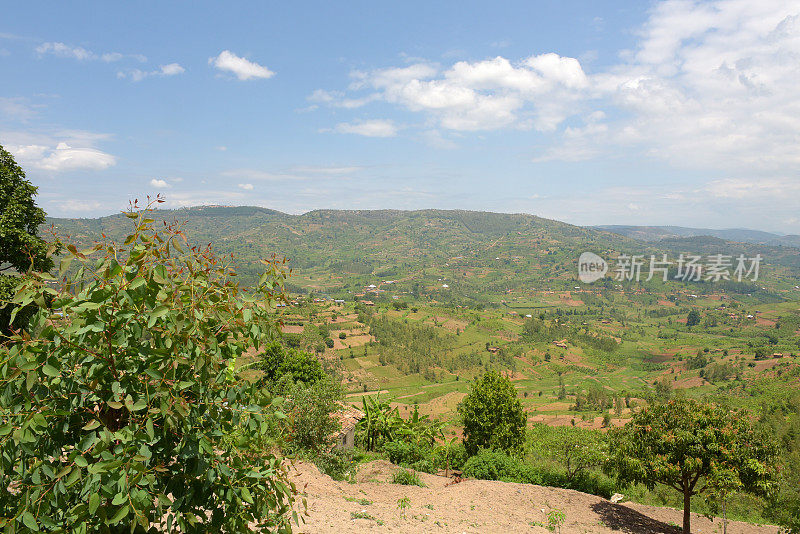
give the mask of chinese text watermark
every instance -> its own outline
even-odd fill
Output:
[[[615,267],[611,270],[607,261],[592,252],[583,252],[578,260],[578,279],[585,283],[591,283],[600,279],[610,271],[615,281],[649,281],[655,278],[665,281],[669,280],[692,281],[707,281],[718,282],[723,280],[740,282],[744,280],[757,281],[763,257],[759,253],[751,258],[742,254],[737,256],[720,254],[704,256],[681,253],[676,259],[670,259],[667,254],[646,256],[621,254],[617,257]]]

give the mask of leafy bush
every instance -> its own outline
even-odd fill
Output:
[[[288,374],[283,376],[275,386],[275,392],[286,398],[285,410],[287,417],[285,421],[285,437],[284,446],[289,452],[296,453],[309,452],[319,454],[333,447],[336,432],[341,430],[340,423],[330,415],[341,407],[337,404],[341,398],[341,387],[326,375],[315,383],[293,382]]]
[[[494,371],[490,371],[474,383],[469,393],[458,407],[464,426],[464,444],[468,453],[473,455],[480,448],[499,449],[514,452],[519,451],[523,445],[526,425],[526,417],[521,403],[511,382]]]
[[[311,354],[293,348],[285,349],[279,342],[273,342],[265,347],[258,360],[253,364],[253,368],[263,371],[265,380],[269,382],[275,381],[286,375],[290,376],[292,380],[311,384],[321,379],[324,375],[321,363]]]
[[[232,280],[230,265],[207,248],[180,249],[184,234],[171,226],[158,233],[144,212],[135,212],[135,204],[127,215],[134,221],[134,232],[120,245],[104,241],[82,254],[72,245],[60,269],[65,285],[56,290],[47,275],[32,273],[15,301],[18,306],[37,306],[27,335],[14,337],[0,349],[0,526],[10,531],[82,532],[145,531],[165,517],[168,531],[249,532],[248,524],[285,531],[290,530],[289,515],[296,492],[280,459],[258,444],[274,417],[270,399],[253,385],[235,378],[235,359],[277,335],[271,308],[282,296],[283,269],[278,263],[268,261],[257,291],[243,294]],[[68,276],[70,260],[80,264],[74,276]],[[236,441],[226,438],[238,432]]]
[[[598,472],[584,471],[576,475],[569,476],[566,470],[559,466],[545,463],[537,464],[527,463],[517,458],[512,457],[501,451],[481,449],[478,453],[467,460],[462,468],[464,476],[477,479],[524,483],[576,490],[608,498],[614,493],[615,485],[611,479]]]
[[[319,453],[308,457],[321,471],[335,480],[344,480],[349,478],[355,474],[357,465],[352,449],[344,449],[335,448],[318,451]]]
[[[396,484],[407,485],[413,485],[421,487],[425,487],[425,485],[422,481],[417,473],[413,471],[404,469],[401,469],[394,473],[392,479],[392,483]]]
[[[500,451],[485,449],[480,449],[477,454],[472,456],[464,463],[462,473],[467,477],[485,480],[510,480],[519,478],[521,465],[520,462],[512,458],[505,453]]]
[[[383,451],[391,462],[398,465],[410,465],[420,461],[426,459],[432,451],[430,447],[424,447],[417,444],[399,440],[385,443],[383,447]]]

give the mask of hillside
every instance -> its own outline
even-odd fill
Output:
[[[295,273],[288,288],[296,292],[318,292],[340,297],[359,292],[368,284],[392,279],[398,292],[464,304],[499,302],[510,291],[532,288],[570,289],[575,283],[578,255],[589,250],[611,259],[620,253],[643,255],[686,252],[763,255],[765,259],[764,277],[769,287],[790,288],[800,280],[800,260],[795,250],[715,240],[710,243],[700,238],[647,243],[602,230],[580,227],[531,215],[445,210],[399,211],[352,211],[318,210],[295,216],[259,207],[198,207],[185,209],[155,211],[155,218],[182,224],[194,244],[212,243],[219,252],[234,254],[243,283],[253,283],[260,266],[258,260],[274,253],[286,256]],[[49,219],[59,233],[85,244],[106,236],[119,241],[129,228],[129,221],[121,214],[95,219]]]
[[[679,534],[682,512],[678,510],[630,503],[614,504],[603,498],[571,490],[495,481],[467,480],[452,485],[452,479],[420,473],[426,488],[390,484],[391,474],[399,468],[382,460],[363,465],[355,483],[337,482],[322,474],[312,464],[298,463],[293,477],[299,488],[303,488],[307,498],[309,515],[298,530],[309,534],[342,531],[358,531],[418,533],[435,531],[444,533],[517,532],[547,533],[547,514],[553,509],[562,510],[566,515],[561,531],[567,533]],[[712,521],[699,514],[693,514],[692,531],[697,534],[722,533],[722,520],[718,518]],[[727,530],[728,534],[773,534],[776,527],[759,526],[730,520]],[[397,501],[405,497],[409,500],[409,507],[402,513]]]
[[[658,241],[666,238],[708,236],[714,237],[728,241],[776,246],[784,246],[800,248],[800,236],[794,235],[785,235],[749,229],[719,229],[697,228],[674,226],[636,226],[614,225],[601,225],[593,228],[604,230],[635,239],[646,241]]]

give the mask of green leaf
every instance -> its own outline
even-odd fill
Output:
[[[83,425],[82,429],[87,431],[92,430],[100,426],[100,421],[94,419],[87,423],[84,427]]]
[[[114,516],[113,516],[109,522],[109,524],[116,524],[128,515],[129,510],[129,506],[125,505],[124,507],[120,508]]]
[[[97,492],[93,492],[89,499],[89,513],[94,514],[97,510],[99,506],[100,502],[100,497]]]
[[[114,401],[110,401],[106,403],[108,404],[108,406],[114,409],[121,409],[123,406],[124,405],[120,402]]]
[[[52,377],[58,376],[61,373],[56,368],[48,364],[45,364],[42,368],[42,372],[46,375]]]
[[[121,492],[116,494],[112,501],[112,505],[117,506],[118,506],[126,502],[128,498],[127,494]]]
[[[30,529],[37,532],[39,531],[39,526],[34,516],[27,510],[23,513],[22,518],[23,524]]]

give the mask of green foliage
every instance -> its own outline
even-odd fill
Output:
[[[602,466],[608,457],[608,445],[604,435],[598,431],[573,427],[551,427],[539,424],[530,431],[529,437],[533,452],[540,458],[551,460],[557,462],[565,469],[567,479],[571,480],[582,473],[590,469]]]
[[[719,405],[687,399],[678,399],[647,408],[636,414],[625,427],[613,430],[610,434],[612,452],[608,467],[624,481],[641,483],[651,489],[657,484],[664,484],[684,494],[684,532],[689,533],[690,496],[710,490],[711,495],[730,493],[735,490],[766,494],[772,484],[777,448],[764,433],[756,431],[747,413],[733,412]]]
[[[32,273],[15,301],[20,306],[35,305],[38,311],[31,320],[30,335],[16,336],[0,350],[0,525],[9,531],[88,532],[146,531],[165,517],[167,531],[202,532],[250,532],[248,524],[289,532],[290,514],[296,492],[280,459],[259,444],[281,404],[234,374],[236,358],[276,336],[277,328],[270,310],[281,297],[284,273],[279,263],[267,262],[257,290],[241,293],[228,263],[207,248],[181,249],[182,231],[169,226],[157,233],[147,211],[136,211],[135,203],[128,215],[135,227],[122,245],[104,241],[84,253],[68,245],[69,256],[61,262],[61,276],[76,272],[57,290],[48,275]],[[70,261],[78,263],[77,271],[68,271]]]
[[[285,432],[285,445],[288,450],[295,453],[306,452],[317,454],[330,449],[334,444],[337,432],[341,430],[340,424],[330,415],[340,408],[339,402],[342,396],[340,385],[327,376],[314,382],[292,381],[290,374],[284,374],[274,388],[275,392],[286,398],[285,412],[287,416]]]
[[[599,473],[595,472],[584,471],[569,477],[564,469],[550,463],[532,463],[496,450],[480,449],[477,454],[470,457],[463,465],[463,474],[467,477],[486,480],[497,480],[571,489],[609,498],[613,494],[615,487],[613,481]]]
[[[547,519],[547,528],[552,532],[556,532],[560,534],[562,525],[566,519],[566,515],[562,510],[558,509],[552,509],[548,512]]]
[[[368,451],[375,451],[380,449],[385,443],[393,441],[396,437],[398,428],[402,420],[399,415],[397,408],[392,408],[388,400],[381,401],[379,395],[372,397],[364,395],[362,399],[362,410],[365,417],[357,424],[357,442]]]
[[[49,271],[54,265],[48,254],[48,244],[37,235],[38,229],[45,221],[45,212],[34,203],[38,188],[34,186],[26,179],[24,171],[16,163],[10,153],[0,146],[0,336],[10,334],[10,328],[18,329],[25,327],[33,311],[33,307],[16,314],[15,322],[11,322],[12,307],[9,303],[22,279],[17,276],[10,276],[1,272],[13,269],[18,273],[24,273],[31,269],[37,271]]]
[[[526,423],[526,417],[515,389],[509,380],[495,372],[490,371],[474,382],[469,393],[458,407],[464,426],[464,444],[468,454],[475,454],[480,448],[497,449],[510,452],[519,452],[524,442]]]
[[[691,309],[687,316],[686,323],[687,327],[695,326],[701,323],[701,315],[697,309]]]
[[[320,362],[311,354],[293,348],[285,349],[279,342],[272,342],[265,347],[263,352],[259,356],[253,367],[262,371],[267,382],[273,382],[287,375],[294,381],[312,384],[323,378],[324,372]]]
[[[425,487],[424,483],[416,472],[409,470],[404,469],[400,469],[393,474],[392,479],[392,483],[396,484],[405,485],[413,485],[421,487]]]

